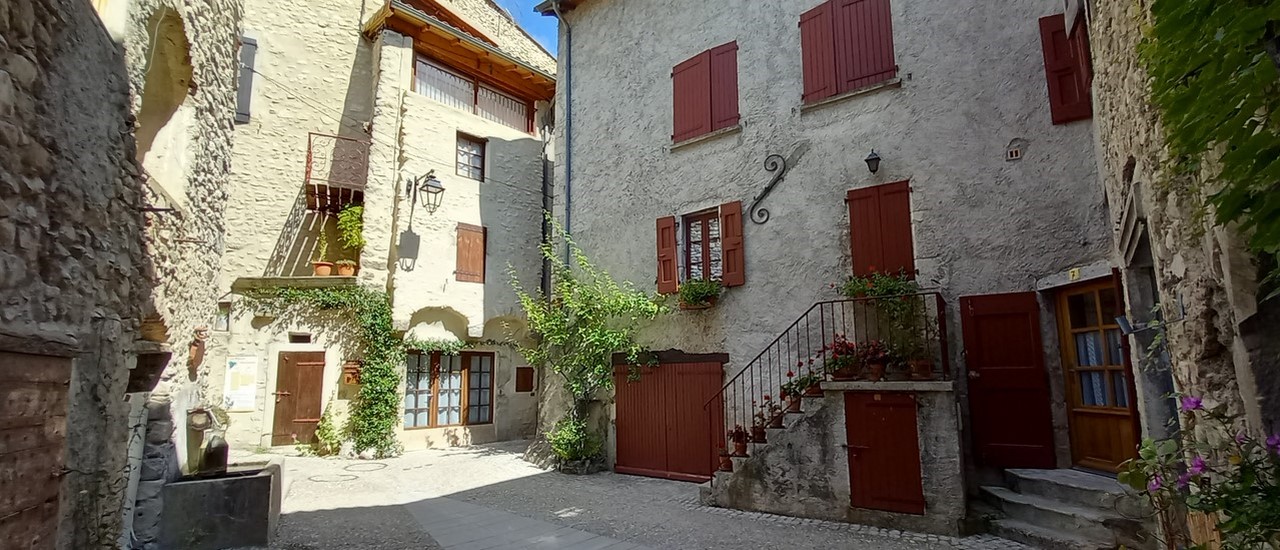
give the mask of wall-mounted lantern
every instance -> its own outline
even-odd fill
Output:
[[[434,175],[434,169],[422,176],[409,178],[409,183],[406,187],[406,194],[410,202],[418,201],[426,208],[429,213],[434,213],[441,204],[444,188],[442,184]]]
[[[877,173],[879,169],[881,161],[881,158],[873,149],[870,154],[866,157],[865,161],[868,167],[869,171],[873,174]]]

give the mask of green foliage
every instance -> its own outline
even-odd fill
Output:
[[[1141,57],[1151,77],[1152,99],[1160,113],[1174,175],[1206,173],[1215,192],[1207,198],[1219,224],[1237,223],[1254,252],[1272,256],[1280,252],[1280,131],[1273,116],[1280,104],[1276,62],[1280,55],[1268,49],[1268,42],[1275,48],[1276,29],[1280,22],[1280,3],[1264,0],[1155,0],[1151,5],[1153,23],[1141,48]],[[1280,270],[1273,265],[1266,279],[1273,289],[1280,288]],[[1205,163],[1220,153],[1219,162]]]
[[[342,438],[339,430],[335,423],[334,414],[334,405],[332,400],[326,407],[316,428],[314,441],[310,447],[310,452],[317,456],[329,456],[337,454],[340,450]]]
[[[855,276],[848,279],[841,287],[841,294],[854,299],[867,299],[867,303],[874,306],[876,314],[874,320],[883,324],[883,331],[891,345],[894,358],[902,361],[928,358],[932,353],[931,343],[936,337],[937,328],[930,318],[926,300],[931,298],[919,294],[922,290],[919,284],[904,273],[893,275],[878,272],[865,277]]]
[[[400,385],[399,367],[404,359],[404,344],[393,330],[390,300],[385,292],[360,287],[302,288],[279,287],[252,291],[246,297],[260,309],[282,313],[294,308],[310,311],[338,312],[353,318],[358,329],[364,355],[359,393],[353,403],[347,429],[353,440],[356,453],[372,449],[378,457],[394,456],[401,451],[394,433],[400,419]]]
[[[681,304],[692,306],[701,306],[709,304],[722,293],[723,287],[720,281],[716,280],[704,280],[696,279],[683,282],[679,286],[678,293],[679,299]]]
[[[1183,425],[1177,439],[1158,441],[1146,440],[1142,443],[1138,457],[1121,465],[1119,481],[1146,493],[1163,518],[1170,516],[1170,511],[1181,508],[1200,511],[1219,518],[1218,526],[1223,538],[1223,549],[1280,548],[1280,435],[1273,435],[1265,440],[1257,439],[1239,428],[1243,424],[1237,416],[1225,413],[1222,406],[1212,410],[1203,409],[1199,399],[1182,397]]]
[[[915,294],[921,291],[918,284],[904,273],[893,275],[876,272],[868,276],[851,276],[841,287],[841,294],[851,298],[877,298]]]
[[[447,355],[458,355],[463,351],[472,347],[469,343],[459,340],[432,339],[426,340],[422,340],[410,338],[406,338],[404,342],[406,350],[415,351],[425,353],[437,352]]]
[[[322,262],[327,261],[328,245],[328,238],[326,228],[327,218],[323,218],[319,226],[317,240],[312,259],[313,262]]]
[[[601,439],[590,431],[584,420],[571,417],[565,417],[556,424],[555,428],[546,434],[548,442],[553,452],[561,459],[565,461],[573,461],[596,458],[601,454],[602,448]]]
[[[337,225],[339,232],[339,240],[345,249],[352,250],[356,255],[365,246],[366,242],[363,236],[363,218],[364,206],[355,204],[347,204],[339,213],[337,217]]]

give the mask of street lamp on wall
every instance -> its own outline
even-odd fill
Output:
[[[406,187],[406,194],[411,203],[416,201],[421,203],[429,213],[434,213],[441,204],[444,188],[442,184],[434,175],[434,170],[430,170],[427,174],[409,179],[409,183]]]
[[[866,157],[865,161],[871,174],[876,174],[880,168],[881,158],[873,149],[870,154]]]

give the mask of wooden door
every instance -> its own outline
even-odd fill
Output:
[[[851,491],[851,503],[852,507],[921,515],[925,513],[917,423],[917,402],[914,395],[899,393],[864,393],[846,392],[845,397],[846,429]]]
[[[59,497],[65,453],[65,441],[71,359],[0,352],[0,548],[20,548],[26,550],[53,549],[56,543],[59,512]]]
[[[1044,353],[1040,331],[1039,307],[1035,292],[962,297],[960,301],[963,326],[973,444],[977,461],[986,466],[1004,468],[1052,468],[1056,466],[1048,380],[1043,361]]]
[[[1108,279],[1061,291],[1058,295],[1058,323],[1067,394],[1067,404],[1074,464],[1083,467],[1115,472],[1121,462],[1137,456],[1138,435],[1136,402],[1126,338],[1122,335],[1115,318],[1123,313],[1123,307],[1114,280]]]
[[[639,381],[628,380],[628,366],[616,367],[616,454],[615,471],[620,473],[698,482],[709,480],[718,462],[717,450],[713,443],[723,440],[722,407],[718,401],[704,408],[704,403],[719,391],[723,378],[723,368],[721,363],[665,363],[655,368],[643,368]]]
[[[323,411],[323,377],[325,362],[325,352],[280,352],[277,366],[277,385],[274,393],[275,407],[272,436],[272,445],[309,444],[313,442],[316,428]]]

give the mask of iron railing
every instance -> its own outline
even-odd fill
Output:
[[[704,410],[723,405],[723,416],[712,414],[712,437],[723,438],[720,434],[730,434],[736,425],[751,430],[753,423],[768,422],[774,414],[765,408],[770,401],[785,409],[786,403],[781,401],[780,390],[784,384],[811,374],[827,377],[826,367],[839,364],[839,353],[877,341],[890,351],[891,358],[884,380],[904,380],[912,377],[910,363],[917,364],[916,378],[950,379],[945,300],[937,291],[888,297],[843,299],[816,303],[730,379],[719,392],[704,403]],[[712,441],[713,448],[732,448],[727,440]],[[723,431],[713,424],[723,418]]]

